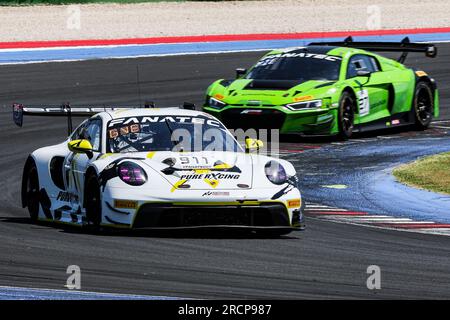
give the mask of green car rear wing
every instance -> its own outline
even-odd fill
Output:
[[[411,43],[408,37],[406,37],[400,42],[361,42],[353,41],[353,37],[349,36],[344,41],[340,42],[315,42],[308,44],[311,46],[329,46],[344,47],[355,48],[369,51],[380,52],[402,52],[402,54],[397,61],[403,64],[409,52],[424,53],[428,57],[432,58],[436,57],[437,53],[437,49],[434,44],[424,43]]]

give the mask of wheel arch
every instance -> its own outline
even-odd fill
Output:
[[[352,87],[350,86],[345,86],[341,92],[340,97],[345,92],[349,93],[353,98],[355,100],[354,111],[355,114],[359,114],[359,110],[357,106],[358,106],[358,99],[356,93]]]
[[[418,76],[416,72],[416,86],[417,84],[417,83],[422,82],[428,83],[432,89],[433,95],[437,88],[437,84],[434,78],[429,77],[431,76],[426,75]]]
[[[96,176],[98,179],[98,173],[96,168],[92,165],[88,167],[85,173],[84,186],[84,191],[85,193],[87,189],[87,185],[91,176]],[[86,198],[87,197],[83,196],[83,208],[86,208]]]

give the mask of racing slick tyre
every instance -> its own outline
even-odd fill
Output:
[[[414,98],[413,102],[413,106],[415,119],[415,124],[416,128],[420,130],[424,130],[428,128],[431,122],[434,109],[434,102],[433,91],[431,87],[428,83],[423,81],[419,81],[416,86]]]
[[[28,209],[30,217],[33,222],[37,221],[39,212],[40,200],[39,185],[39,181],[38,172],[34,161],[31,161],[27,167],[26,165],[25,174],[25,185],[24,183],[25,191],[25,203]]]
[[[349,93],[345,91],[342,95],[339,102],[338,119],[338,125],[339,129],[338,138],[341,140],[348,140],[352,136],[354,125],[354,118],[355,104],[356,102],[354,96]]]
[[[86,215],[88,225],[94,229],[94,231],[99,231],[101,222],[101,203],[100,186],[97,177],[92,174],[87,177],[84,197],[85,201]]]

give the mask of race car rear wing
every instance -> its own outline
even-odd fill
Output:
[[[101,112],[143,108],[154,108],[155,104],[152,102],[146,102],[143,107],[141,106],[119,106],[115,107],[103,106],[78,106],[72,107],[69,103],[65,103],[59,106],[25,106],[21,104],[14,103],[12,107],[13,109],[13,121],[17,126],[22,127],[24,115],[37,116],[62,116],[67,117],[68,123],[68,136],[72,133],[73,129],[72,122],[72,117],[89,117]],[[186,109],[195,110],[195,105],[191,103],[185,102],[184,103],[181,108]]]
[[[409,38],[405,37],[401,42],[355,42],[351,36],[348,36],[344,41],[340,42],[315,42],[308,44],[311,46],[330,46],[347,47],[360,49],[377,52],[402,52],[402,54],[397,61],[401,63],[404,63],[408,53],[412,52],[423,53],[428,57],[433,58],[437,56],[437,49],[434,44],[426,43],[411,43]]]

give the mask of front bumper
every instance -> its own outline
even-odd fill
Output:
[[[293,111],[288,111],[282,106],[267,107],[261,108],[246,107],[228,106],[221,110],[216,110],[205,105],[203,110],[213,115],[223,122],[227,128],[238,129],[279,129],[281,134],[300,133],[308,135],[330,135],[338,132],[337,121],[337,109],[331,109],[327,108],[321,109]]]
[[[280,203],[262,203],[258,205],[215,205],[211,204],[203,205],[199,205],[160,203],[149,203],[141,206],[137,212],[132,227],[136,229],[173,228],[214,227],[244,227],[261,229],[264,228],[279,228],[297,230],[304,228],[303,214],[297,209],[298,213],[293,214],[291,219],[285,206]]]

